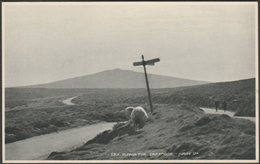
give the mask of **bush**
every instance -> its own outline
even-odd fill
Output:
[[[18,132],[16,131],[20,130],[16,127],[5,127],[5,133],[14,134]]]
[[[196,122],[195,125],[196,125],[200,126],[205,125],[211,121],[211,119],[207,116],[205,116],[203,117]]]
[[[33,125],[35,127],[41,129],[41,128],[45,128],[49,126],[49,122],[47,121],[37,121],[39,122],[34,122]]]
[[[20,140],[25,139],[31,137],[29,133],[25,131],[21,131],[23,132],[18,132],[15,136],[16,140]]]
[[[53,118],[50,120],[50,124],[52,124],[58,127],[62,127],[66,126],[66,123],[61,120],[55,119],[57,118]]]

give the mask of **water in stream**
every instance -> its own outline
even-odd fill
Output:
[[[13,143],[5,144],[5,154],[6,160],[37,160],[46,159],[51,152],[56,151],[62,151],[71,150],[82,145],[87,141],[95,137],[99,133],[105,130],[111,129],[115,123],[97,123],[99,124],[90,125],[82,127],[70,129],[53,133],[38,136],[18,141]]]
[[[72,97],[64,100],[61,102],[64,103],[66,105],[77,105],[71,102],[71,101],[79,96],[74,96],[76,97]]]

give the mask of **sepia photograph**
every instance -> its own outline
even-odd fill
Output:
[[[91,163],[95,162],[120,163],[148,162],[167,163],[254,163],[259,162],[259,132],[258,25],[258,2],[253,2],[2,2],[2,163]]]

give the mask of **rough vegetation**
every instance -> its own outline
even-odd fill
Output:
[[[133,160],[138,159],[161,159],[165,160],[178,159],[255,159],[255,124],[247,120],[237,119],[231,118],[226,115],[209,115],[205,114],[198,108],[190,104],[170,105],[161,105],[157,104],[155,107],[155,114],[150,116],[149,120],[144,128],[135,133],[119,135],[118,133],[114,133],[116,128],[111,131],[106,131],[100,134],[95,138],[84,145],[78,148],[68,152],[53,152],[47,159],[62,160],[101,160],[105,159],[114,160],[125,160],[129,159]]]
[[[38,135],[44,134],[75,127],[105,121],[109,122],[122,121],[127,119],[125,115],[116,111],[122,108],[114,107],[113,105],[109,106],[100,105],[98,106],[63,106],[51,108],[44,108],[36,110],[32,109],[12,111],[6,113],[7,122],[5,127],[6,137],[6,143],[12,142],[23,139]]]
[[[25,92],[24,97],[21,96],[20,99],[26,102],[27,106],[16,106],[6,111],[5,116],[6,120],[5,129],[5,142],[8,143],[39,135],[53,132],[66,129],[105,121],[108,122],[122,121],[127,119],[125,115],[118,112],[122,107],[126,107],[126,104],[114,104],[110,100],[105,100],[106,96],[101,95],[103,94],[96,93],[95,96],[85,101],[74,106],[66,106],[60,101],[74,95],[68,95],[68,96],[63,95],[66,90],[48,90],[49,93],[43,94],[44,97],[31,99],[26,95],[32,95],[38,93],[34,90],[38,89],[31,89],[31,93],[27,94],[30,90],[28,89],[24,90],[20,89],[16,92]],[[104,101],[98,101],[98,96],[102,98],[102,96]],[[40,105],[45,101],[45,107]],[[91,92],[89,93],[85,90],[86,94],[91,94]],[[74,93],[79,95],[79,89],[78,92]],[[31,101],[35,102],[32,106]],[[15,94],[12,90],[11,94]],[[14,96],[16,100],[18,98]],[[111,97],[108,95],[108,99]],[[13,99],[10,101],[14,101]]]
[[[54,89],[32,88],[6,88],[5,93],[6,100],[5,103],[6,108],[5,119],[5,142],[8,143],[38,135],[45,134],[74,127],[87,125],[103,121],[112,122],[126,120],[126,117],[118,112],[128,106],[136,106],[141,105],[145,108],[147,101],[147,96],[146,89]],[[255,79],[244,80],[232,82],[209,84],[197,86],[165,89],[152,89],[153,98],[153,102],[159,104],[167,104],[171,105],[185,103],[189,103],[198,106],[213,107],[213,99],[218,98],[222,100],[226,100],[228,104],[228,110],[237,111],[236,115],[247,116],[255,116]],[[67,98],[77,96],[79,96],[72,101],[77,105],[74,106],[66,106],[61,101]]]
[[[227,102],[227,110],[235,111],[237,116],[250,116],[255,117],[255,79],[246,79],[248,80],[243,80],[231,82],[215,83],[196,86],[164,89],[152,91],[154,92],[152,100],[156,103],[167,104],[171,104],[190,103],[197,106],[210,107],[214,108],[214,99],[218,99],[218,100]],[[126,102],[144,103],[146,101],[146,97],[139,96]]]

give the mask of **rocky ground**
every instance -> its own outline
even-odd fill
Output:
[[[98,136],[100,140],[93,140],[78,148],[68,152],[53,152],[47,159],[54,160],[126,160],[145,159],[152,160],[157,159],[161,160],[184,159],[255,159],[255,124],[247,120],[230,118],[228,115],[212,115],[206,114],[199,108],[188,104],[170,105],[157,104],[155,107],[155,111],[154,115],[151,115],[145,127],[134,133],[124,133],[120,135],[113,135],[113,137],[107,137],[107,135],[101,134]]]

